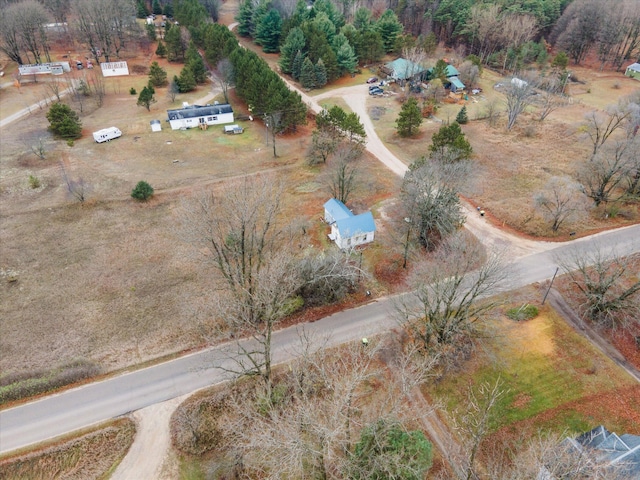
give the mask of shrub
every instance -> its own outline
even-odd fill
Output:
[[[46,115],[49,122],[50,123],[49,130],[59,137],[70,140],[80,138],[81,134],[81,123],[78,114],[67,105],[59,102],[52,105]]]
[[[29,174],[29,179],[28,179],[30,187],[33,189],[36,189],[40,187],[41,186],[41,182],[40,181],[36,176],[30,175]]]
[[[70,140],[66,140],[68,141],[66,142],[69,147],[73,147],[74,145],[74,141],[72,139],[68,139]]]
[[[129,91],[129,92],[131,95],[135,95],[137,94],[137,90],[133,87],[131,87]]]
[[[464,124],[468,123],[468,118],[466,106],[463,106],[462,108],[457,115],[455,121],[459,124]]]
[[[135,187],[132,191],[131,196],[135,199],[142,201],[146,201],[154,194],[154,190],[151,185],[144,181],[140,181]]]
[[[515,321],[522,321],[529,320],[535,318],[539,314],[539,310],[536,306],[529,304],[524,304],[520,307],[516,307],[509,309],[506,313],[507,317]]]
[[[36,395],[69,385],[88,378],[94,377],[100,373],[100,367],[87,360],[79,359],[66,364],[54,369],[50,370],[31,371],[18,374],[11,374],[5,375],[0,378],[0,405],[9,402]]]

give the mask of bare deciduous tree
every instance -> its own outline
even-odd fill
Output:
[[[614,147],[601,150],[591,159],[585,162],[578,173],[578,179],[582,185],[583,192],[594,201],[595,206],[621,199],[625,192],[619,188],[633,171],[633,167],[637,160],[637,141],[629,140],[616,141]]]
[[[98,65],[100,61],[100,52],[104,57],[106,62],[110,62],[113,55],[118,56],[125,43],[127,32],[135,26],[135,6],[132,0],[74,0],[73,9],[77,16],[76,27],[81,41],[87,44]]]
[[[104,103],[104,98],[106,95],[106,84],[102,72],[94,69],[92,73],[89,76],[88,81],[91,91],[93,92],[96,105],[99,109]]]
[[[291,268],[290,242],[286,232],[279,224],[281,189],[272,178],[258,177],[229,185],[219,196],[202,192],[183,206],[183,223],[185,238],[199,249],[207,249],[206,259],[216,269],[220,293],[218,297],[221,311],[238,334],[248,330],[255,342],[244,348],[244,360],[250,364],[240,366],[243,372],[253,372],[262,376],[268,392],[271,388],[271,335],[274,327],[290,307],[290,298],[298,288],[295,269]]]
[[[487,467],[489,478],[497,480],[548,479],[580,479],[601,480],[630,480],[624,461],[612,466],[599,451],[585,447],[576,447],[574,441],[568,441],[570,435],[566,433],[558,433],[540,432],[536,435],[529,437],[519,449],[513,452],[513,458],[505,462],[499,462],[495,457],[488,463]]]
[[[465,413],[461,415],[461,419],[457,429],[461,432],[466,444],[465,449],[468,453],[466,472],[466,480],[470,480],[473,478],[478,478],[475,471],[475,465],[476,457],[482,442],[489,432],[490,424],[500,412],[496,408],[499,401],[506,395],[507,391],[504,387],[504,383],[499,376],[494,383],[484,382],[479,385],[477,389],[469,388],[467,396],[467,400],[464,405]]]
[[[579,249],[570,254],[558,259],[559,264],[568,276],[572,285],[580,292],[583,314],[595,322],[613,328],[626,327],[632,324],[640,325],[640,282],[633,274],[638,272],[640,267],[640,258],[636,256],[623,258],[614,252],[606,252],[603,246],[597,246],[591,249]]]
[[[502,18],[501,25],[501,34],[505,47],[517,50],[524,44],[532,39],[538,30],[537,21],[533,15],[519,14],[507,14]],[[509,55],[504,55],[503,70],[506,70],[507,63]]]
[[[402,201],[405,208],[403,216],[408,227],[405,249],[405,261],[409,242],[415,237],[421,246],[429,250],[433,250],[464,223],[464,217],[462,213],[458,193],[466,178],[469,170],[469,162],[461,161],[453,163],[443,163],[424,158],[413,163],[404,179],[402,190]]]
[[[218,82],[222,90],[225,100],[225,102],[229,103],[228,90],[234,85],[235,81],[235,72],[233,66],[229,60],[224,57],[218,64],[215,71],[215,75]]]
[[[88,191],[88,186],[82,177],[76,179],[72,179],[67,173],[68,161],[63,159],[59,164],[61,175],[66,187],[69,194],[81,203],[85,202]]]
[[[336,133],[334,129],[320,129],[314,130],[312,134],[312,141],[307,154],[307,163],[310,165],[316,165],[320,163],[324,163],[326,164],[331,155],[335,152],[340,142],[339,136]]]
[[[495,307],[496,303],[484,299],[490,295],[496,293],[509,274],[499,255],[491,254],[485,263],[478,266],[479,259],[484,255],[475,247],[469,245],[459,236],[451,239],[438,251],[433,261],[418,266],[411,280],[412,291],[401,299],[396,306],[397,315],[400,322],[426,352],[445,346],[454,344],[462,337],[472,335],[476,323]]]
[[[504,88],[505,101],[507,110],[507,129],[510,130],[515,124],[518,118],[531,103],[533,99],[534,87],[534,83],[535,79],[533,75],[525,75],[523,79],[517,78],[513,78]]]
[[[363,153],[364,149],[360,143],[345,141],[341,142],[332,156],[329,165],[329,169],[326,174],[326,184],[330,194],[335,198],[346,204],[349,198],[357,186],[358,172],[359,167],[358,162]]]
[[[539,83],[540,93],[535,100],[538,107],[539,117],[539,121],[543,121],[552,113],[556,110],[567,105],[569,100],[561,94],[564,86],[560,78],[556,77],[552,77],[550,78],[545,78]]]
[[[579,217],[584,211],[585,196],[581,193],[579,185],[567,177],[553,177],[548,181],[543,190],[537,193],[534,197],[534,201],[537,207],[541,209],[543,217],[551,223],[551,230],[556,233],[562,224],[567,221],[571,221]]]
[[[0,49],[7,54],[11,60],[15,61],[19,64],[23,64],[22,58],[23,54],[28,62],[41,63],[43,54],[46,60],[50,62],[49,45],[45,28],[48,18],[47,14],[43,6],[35,0],[26,0],[18,3],[13,3],[3,8],[0,17]]]
[[[607,141],[614,132],[625,125],[625,121],[631,114],[630,110],[620,105],[609,107],[605,113],[594,111],[590,112],[585,118],[586,122],[584,128],[592,144],[592,157],[596,156],[599,150]]]

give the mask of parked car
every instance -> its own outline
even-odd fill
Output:
[[[382,88],[378,85],[369,85],[369,91],[371,91],[375,89],[380,89]]]
[[[372,95],[380,96],[384,94],[384,92],[381,88],[377,87],[369,90],[369,94]]]
[[[370,84],[378,82],[378,78],[376,77],[369,77],[371,78],[367,79],[367,83]]]

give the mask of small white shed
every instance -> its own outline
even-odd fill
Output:
[[[152,132],[159,132],[163,129],[162,128],[160,120],[151,120],[150,123]]]

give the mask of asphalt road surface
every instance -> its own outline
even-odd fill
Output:
[[[237,349],[234,341],[193,354],[147,368],[76,388],[0,412],[0,452],[6,452],[23,447],[143,408],[229,379],[231,375],[223,370],[232,368],[235,364],[232,358]],[[340,344],[385,331],[397,325],[393,315],[395,298],[382,298],[360,307],[335,314],[312,323],[290,327],[279,331],[273,337],[274,363],[283,362],[295,357],[299,343],[299,331],[303,329],[316,339],[325,342],[327,346]],[[512,290],[525,285],[550,279],[556,270],[557,260],[577,248],[587,248],[597,243],[604,251],[614,250],[621,256],[640,251],[640,224],[561,244],[552,249],[519,258],[510,264],[513,274],[504,290]]]

